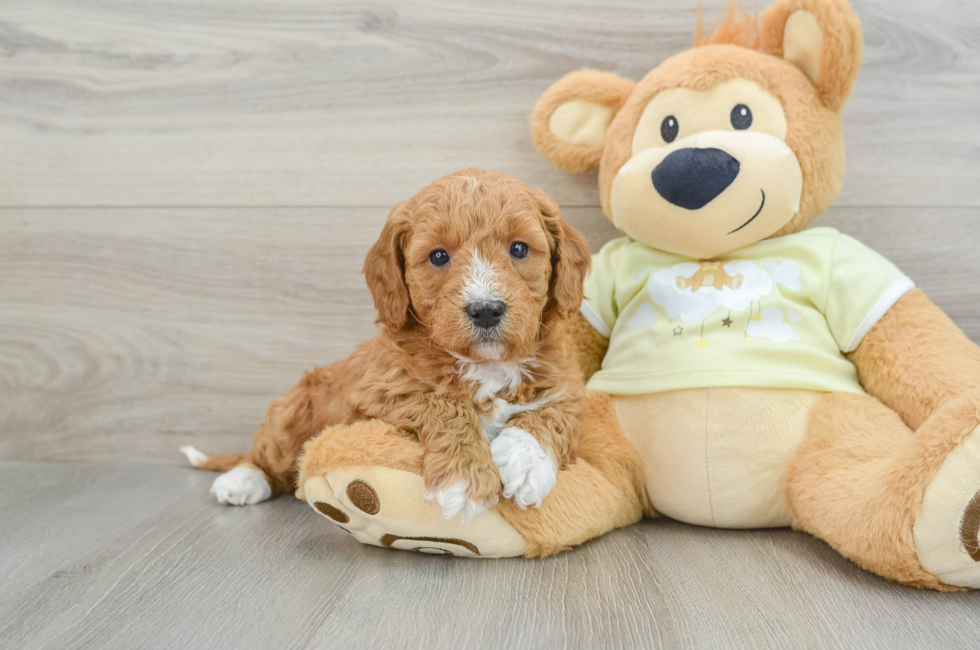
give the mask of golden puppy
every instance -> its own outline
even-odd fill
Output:
[[[567,225],[554,202],[544,193],[500,172],[468,169],[441,178],[392,210],[379,239],[368,252],[364,270],[383,332],[363,344],[347,359],[307,373],[299,385],[271,404],[249,454],[206,455],[190,447],[182,449],[194,467],[227,471],[215,481],[211,491],[222,503],[251,504],[296,487],[296,462],[305,442],[326,427],[379,418],[418,438],[424,448],[423,477],[432,497],[437,499],[446,517],[460,516],[464,522],[495,504],[499,491],[522,507],[538,506],[555,485],[557,468],[565,466],[573,454],[578,402],[584,391],[574,351],[560,320],[576,312],[583,299],[582,284],[590,263],[589,248],[582,235]]]

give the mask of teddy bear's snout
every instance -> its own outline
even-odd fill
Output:
[[[689,210],[697,210],[708,204],[726,189],[739,174],[740,164],[738,160],[723,150],[716,148],[683,148],[669,154],[651,171],[652,183],[659,194],[670,203]]]

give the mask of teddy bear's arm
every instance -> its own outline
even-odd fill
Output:
[[[914,431],[944,402],[968,392],[980,390],[980,349],[920,290],[916,289],[903,296],[870,331],[850,357],[858,370],[859,378],[866,391],[897,412]]]
[[[588,381],[591,376],[600,369],[604,357],[607,351],[609,343],[608,339],[600,334],[585,318],[581,313],[576,313],[566,321],[569,333],[575,344],[579,365],[583,374],[584,381]]]

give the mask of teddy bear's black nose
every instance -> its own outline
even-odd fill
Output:
[[[697,210],[706,205],[724,191],[736,178],[740,169],[739,161],[721,149],[714,148],[684,148],[673,152],[666,156],[652,172],[652,181],[656,190],[664,199],[677,206],[691,210]]]

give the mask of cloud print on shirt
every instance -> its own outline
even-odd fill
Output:
[[[750,261],[724,263],[724,271],[731,277],[742,275],[742,281],[738,289],[725,286],[720,290],[712,286],[702,286],[695,292],[692,288],[680,289],[677,285],[677,278],[692,278],[701,267],[696,263],[682,263],[656,273],[649,280],[646,287],[655,303],[665,308],[670,319],[680,316],[684,323],[700,322],[722,307],[735,311],[745,310],[755,301],[771,293],[773,289],[773,282],[770,275]],[[652,269],[646,269],[637,276],[637,280]]]
[[[800,268],[794,261],[786,261],[781,263],[773,262],[766,262],[764,265],[775,282],[793,291],[797,291],[801,288],[800,275]]]
[[[652,325],[656,323],[658,319],[657,314],[653,312],[653,307],[648,303],[642,303],[639,307],[635,316],[628,322],[628,327],[632,329],[640,329],[645,326]]]
[[[779,308],[770,306],[761,309],[761,320],[748,322],[747,335],[758,338],[766,338],[772,341],[781,343],[800,340],[799,334],[795,332],[790,324],[784,322],[782,313]],[[791,314],[796,314],[796,321],[800,320],[799,315],[790,310]]]

